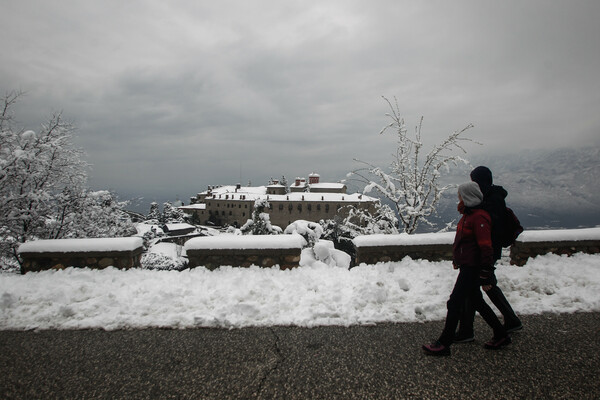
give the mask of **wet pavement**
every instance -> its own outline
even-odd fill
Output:
[[[522,315],[525,330],[513,334],[513,344],[500,351],[486,350],[482,346],[492,333],[478,317],[476,321],[476,342],[467,344],[457,344],[452,347],[452,356],[442,358],[425,356],[419,348],[441,333],[443,322],[383,324],[371,326],[300,328],[281,327],[235,329],[191,329],[181,330],[159,329],[108,331],[94,330],[60,331],[0,331],[0,398],[12,399],[51,398],[96,398],[291,399],[600,399],[600,313]]]

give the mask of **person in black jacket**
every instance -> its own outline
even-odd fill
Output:
[[[503,214],[506,207],[505,199],[508,194],[504,188],[493,184],[493,179],[491,170],[484,166],[479,166],[472,171],[470,175],[472,181],[478,184],[484,196],[481,207],[490,214],[492,221],[492,230],[491,234],[494,258],[494,262],[501,258],[502,246],[500,243],[499,235],[502,230],[502,218],[498,218]],[[482,276],[485,280],[483,288],[489,298],[503,316],[505,329],[510,333],[522,329],[523,327],[521,322],[501,290],[497,285],[497,281],[494,272],[494,266],[488,271],[482,271]],[[473,325],[475,312],[471,301],[467,300],[464,311],[461,317],[460,322],[459,329],[455,337],[455,343],[464,343],[474,341]]]
[[[511,343],[511,340],[503,326],[491,308],[483,299],[480,288],[481,280],[481,272],[493,268],[494,260],[491,236],[491,218],[488,212],[482,209],[480,205],[483,199],[483,195],[478,185],[474,182],[469,182],[459,186],[458,191],[459,200],[458,209],[462,216],[458,224],[453,247],[453,266],[460,271],[447,304],[447,313],[444,328],[438,340],[433,343],[422,346],[423,351],[429,355],[450,355],[450,347],[454,340],[455,331],[466,302],[468,298],[475,309],[495,332],[493,338],[484,344],[487,349],[498,349]]]

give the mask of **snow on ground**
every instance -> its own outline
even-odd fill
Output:
[[[70,329],[93,328],[113,329],[155,327],[214,327],[237,328],[253,326],[293,325],[300,326],[372,324],[382,322],[427,321],[444,319],[445,305],[457,274],[449,262],[431,262],[407,258],[402,261],[359,266],[351,269],[332,267],[339,264],[330,258],[337,253],[326,251],[327,245],[318,246],[315,253],[303,251],[302,267],[291,270],[222,267],[212,272],[202,267],[183,271],[119,270],[112,268],[97,270],[68,268],[64,270],[33,273],[0,275],[0,329]],[[497,271],[499,284],[518,314],[534,314],[550,312],[600,311],[600,255],[577,254],[571,257],[552,255],[539,256],[522,267],[500,264]]]

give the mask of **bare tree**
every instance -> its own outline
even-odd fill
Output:
[[[427,218],[434,214],[443,193],[455,185],[442,185],[440,179],[452,166],[456,166],[460,163],[470,164],[466,160],[452,152],[460,151],[466,153],[462,143],[474,141],[464,136],[464,132],[473,127],[472,123],[452,133],[428,152],[424,153],[423,144],[421,136],[423,116],[415,128],[414,135],[409,135],[405,122],[400,113],[396,98],[394,103],[384,97],[392,113],[386,114],[392,121],[379,132],[382,134],[389,130],[394,130],[397,136],[398,142],[397,148],[388,170],[360,160],[354,159],[365,166],[348,173],[349,177],[353,177],[364,185],[363,193],[375,191],[392,202],[399,216],[398,223],[400,229],[407,233],[413,233],[421,222],[433,225]]]

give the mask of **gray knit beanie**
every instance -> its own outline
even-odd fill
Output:
[[[458,188],[458,192],[463,200],[465,206],[470,207],[475,207],[481,204],[483,200],[483,195],[478,184],[475,182],[469,182],[461,184]]]

